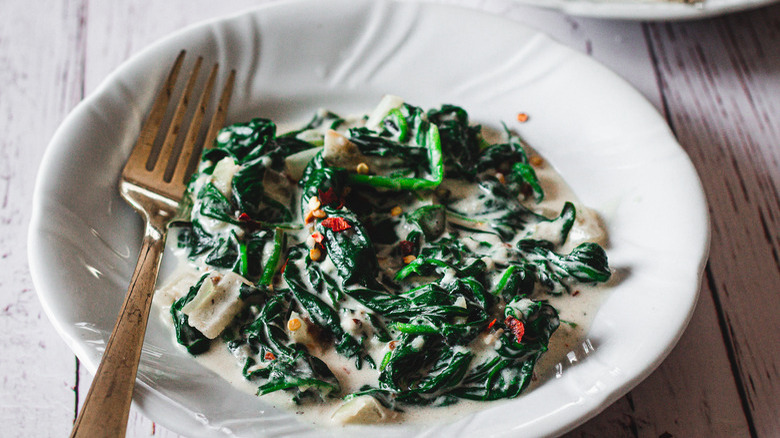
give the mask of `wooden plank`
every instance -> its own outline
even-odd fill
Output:
[[[230,0],[217,2],[205,0],[182,0],[159,2],[148,0],[140,0],[131,2],[96,2],[90,4],[87,54],[88,64],[86,70],[85,90],[89,94],[110,73],[120,64],[136,53],[162,38],[189,25],[215,18],[234,14],[244,10],[270,2],[269,0]]]
[[[710,292],[707,288],[691,328],[678,348],[659,370],[630,395],[608,409],[599,419],[617,417],[634,422],[639,435],[646,436],[672,431],[678,436],[695,435],[689,432],[706,430],[743,432],[746,426],[740,415],[727,415],[734,410],[728,400],[734,400],[733,381],[724,385],[726,397],[717,394],[718,388],[707,387],[708,376],[722,376],[725,362],[724,352],[718,345],[719,330],[714,322],[716,316],[713,300],[706,301]],[[92,2],[90,8],[88,59],[86,90],[92,90],[106,74],[127,57],[158,37],[193,21],[224,13],[235,4],[215,6],[208,2],[188,2],[192,7],[184,7],[178,2],[148,5],[136,1],[133,5],[110,4],[106,2]],[[482,6],[494,12],[506,13],[513,19],[547,30],[557,39],[607,64],[636,86],[659,108],[663,107],[645,42],[641,35],[641,27],[634,23],[618,23],[568,18],[554,13],[517,7],[509,2],[490,2]],[[134,413],[128,431],[128,436],[175,436]],[[702,362],[690,362],[690,351],[698,352],[701,357],[714,357],[716,371],[701,372]],[[605,436],[597,419],[580,429],[584,436]],[[674,387],[674,378],[681,375],[696,378],[684,388]],[[678,408],[687,404],[690,396],[696,397],[698,407],[678,412]],[[735,422],[724,430],[707,415]],[[667,395],[674,394],[674,404],[654,393]],[[676,100],[684,100],[691,97],[676,89],[680,96]],[[82,384],[84,395],[89,378],[84,376]],[[675,94],[666,82],[664,91]],[[714,348],[706,348],[710,341],[716,342]],[[760,81],[757,86],[764,87],[769,81]],[[685,412],[684,421],[680,421],[680,412]],[[625,431],[626,427],[606,430]],[[683,427],[676,427],[676,423],[688,423]],[[694,348],[703,343],[705,348]],[[651,27],[654,36],[657,27]],[[697,78],[688,78],[695,84]],[[627,430],[633,430],[629,422]]]
[[[0,257],[3,273],[0,277],[0,356],[0,397],[3,401],[0,416],[4,436],[60,436],[71,427],[74,413],[75,358],[48,321],[35,294],[28,268],[25,236],[31,215],[30,205],[37,169],[47,143],[58,125],[70,109],[81,99],[83,60],[83,6],[81,2],[11,0],[2,3],[0,15],[0,133],[0,221]]]
[[[710,288],[705,283],[695,312],[689,326],[676,347],[658,369],[629,393],[598,416],[566,436],[570,437],[629,436],[635,437],[748,436],[749,427],[740,405],[739,397],[719,328],[717,315]]]
[[[780,82],[776,79],[780,66],[780,7],[774,7],[706,21],[681,24],[657,24],[649,27],[653,47],[658,57],[658,67],[672,124],[681,142],[691,156],[703,181],[712,217],[712,245],[709,265],[710,285],[738,381],[744,388],[744,402],[752,435],[773,436],[780,430],[777,399],[780,394],[780,339],[774,331],[778,321],[777,311],[780,307],[778,257],[780,250],[780,198],[777,193],[780,181],[780,122],[777,116],[780,105]]]

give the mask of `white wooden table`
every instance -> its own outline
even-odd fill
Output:
[[[712,245],[698,306],[688,330],[670,356],[650,377],[605,411],[569,434],[576,437],[665,437],[780,436],[780,171],[780,5],[696,22],[650,23],[582,19],[516,5],[510,0],[442,0],[493,12],[542,30],[564,43],[606,64],[634,85],[662,112],[692,159],[704,183],[711,213]],[[0,285],[0,435],[9,437],[66,436],[92,379],[56,333],[42,311],[31,282],[27,266],[26,237],[35,174],[49,139],[66,114],[120,63],[155,40],[190,23],[239,11],[259,2],[246,0],[91,1],[87,0],[1,0],[0,11]],[[132,411],[127,436],[177,436]]]

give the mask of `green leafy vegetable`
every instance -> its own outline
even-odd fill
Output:
[[[571,244],[569,237],[578,212],[570,201],[559,212],[545,217],[535,205],[546,197],[521,138],[504,126],[504,140],[491,145],[463,108],[448,104],[428,111],[394,99],[369,117],[349,119],[329,111],[318,111],[307,125],[279,136],[272,121],[260,118],[226,127],[218,135],[213,147],[204,152],[201,164],[188,189],[191,221],[182,228],[178,243],[199,266],[215,274],[234,272],[246,279],[237,293],[242,309],[220,336],[240,362],[244,376],[257,385],[259,395],[285,390],[296,403],[316,402],[329,398],[371,396],[388,409],[402,410],[407,405],[446,406],[463,399],[488,400],[517,397],[528,386],[535,365],[560,323],[557,311],[544,298],[568,293],[581,284],[603,283],[611,277],[605,250],[594,243]],[[182,309],[196,294],[206,275],[169,309],[178,341],[194,355],[209,349],[212,342],[190,324]],[[320,356],[330,348],[359,368],[376,369],[376,382],[344,395],[344,386]]]
[[[188,303],[194,299],[202,284],[209,275],[203,275],[196,284],[191,287],[186,295],[174,302],[170,309],[170,313],[172,318],[178,343],[186,347],[188,351],[193,354],[199,354],[204,352],[210,348],[210,340],[204,336],[201,332],[188,324],[189,317],[182,312],[182,308]]]

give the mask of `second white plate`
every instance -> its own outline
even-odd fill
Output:
[[[702,0],[692,3],[670,0],[514,0],[519,3],[542,8],[558,10],[569,15],[584,17],[614,19],[658,21],[683,20],[692,20],[716,16],[734,12],[757,8],[778,2],[775,0]]]

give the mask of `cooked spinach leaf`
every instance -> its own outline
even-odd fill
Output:
[[[185,347],[189,353],[196,355],[204,352],[210,348],[210,340],[204,336],[201,332],[189,325],[189,317],[181,310],[185,305],[194,299],[198,291],[208,275],[203,275],[196,284],[191,287],[186,295],[180,298],[174,302],[170,309],[170,313],[173,321],[177,342]]]

